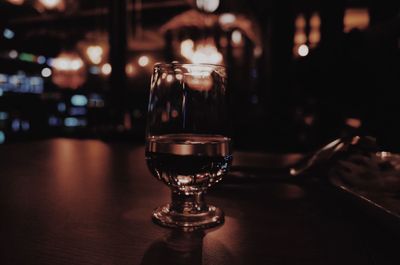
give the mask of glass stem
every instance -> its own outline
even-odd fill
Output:
[[[170,206],[170,210],[180,214],[198,214],[203,212],[207,212],[208,210],[207,204],[205,203],[204,196],[204,192],[198,192],[191,194],[187,194],[179,192],[173,191],[172,192],[172,202]]]

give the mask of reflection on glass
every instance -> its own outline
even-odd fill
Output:
[[[170,227],[184,227],[190,229],[202,228],[214,226],[223,222],[223,214],[221,210],[214,206],[207,205],[204,201],[204,194],[208,188],[219,182],[230,167],[232,158],[231,142],[228,132],[228,118],[226,88],[226,75],[224,67],[213,65],[173,64],[156,64],[152,78],[148,114],[146,157],[149,168],[154,175],[170,187],[172,191],[172,203],[158,208],[153,212],[153,219],[159,224]]]

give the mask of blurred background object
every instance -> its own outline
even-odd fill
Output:
[[[400,114],[396,94],[400,79],[400,4],[392,1],[353,0],[325,1],[319,0],[285,1],[193,0],[139,0],[113,1],[109,0],[91,1],[67,0],[0,0],[0,143],[58,136],[123,139],[143,141],[151,72],[154,63],[159,61],[197,63],[225,64],[228,70],[234,141],[237,149],[287,152],[292,151],[308,151],[337,137],[368,134],[376,136],[383,149],[400,150],[398,118]]]

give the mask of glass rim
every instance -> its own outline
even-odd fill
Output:
[[[200,66],[211,67],[215,69],[217,68],[221,68],[226,69],[226,66],[221,64],[203,63],[187,63],[173,62],[169,63],[165,62],[158,62],[154,64],[153,68],[160,67],[169,67],[178,66],[182,67],[187,66]]]

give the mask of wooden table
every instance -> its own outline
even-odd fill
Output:
[[[400,238],[395,234],[344,201],[339,199],[325,186],[318,182],[299,183],[273,180],[266,174],[264,181],[238,183],[226,178],[223,183],[207,195],[208,201],[221,207],[226,212],[226,221],[223,226],[205,233],[184,234],[156,226],[150,219],[152,209],[169,201],[169,189],[150,175],[144,162],[144,147],[126,143],[115,143],[109,144],[96,140],[55,139],[43,141],[11,144],[0,146],[0,186],[1,234],[0,264],[38,264],[42,265],[77,264],[208,264],[213,265],[232,264],[336,264],[400,264],[399,254]]]

